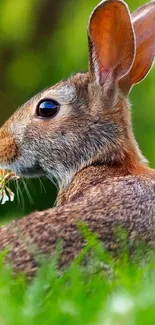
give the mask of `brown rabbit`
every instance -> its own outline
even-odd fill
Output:
[[[132,130],[129,104],[127,96],[133,85],[141,81],[146,75],[152,66],[155,54],[155,0],[139,8],[131,17],[127,6],[123,1],[115,0],[107,0],[100,3],[94,10],[89,20],[88,29],[89,53],[89,72],[84,74],[78,74],[48,89],[41,92],[16,111],[0,130],[0,168],[11,169],[19,175],[31,177],[44,175],[50,178],[56,178],[59,186],[59,193],[56,207],[43,212],[37,212],[0,228],[0,248],[9,247],[8,257],[16,269],[25,272],[28,276],[32,276],[38,264],[36,257],[36,250],[47,255],[52,255],[59,238],[63,243],[63,250],[60,263],[65,265],[76,257],[84,243],[78,230],[77,223],[81,221],[87,224],[90,230],[95,231],[108,249],[115,250],[118,244],[114,234],[114,226],[121,225],[127,229],[129,241],[133,244],[137,239],[143,239],[149,242],[154,239],[154,231],[153,210],[155,202],[155,171],[149,168],[137,145]]]

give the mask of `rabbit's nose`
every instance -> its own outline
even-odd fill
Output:
[[[15,141],[12,136],[7,129],[5,125],[1,128],[0,129],[0,167],[3,167],[3,164],[7,164],[7,165],[15,159],[17,155],[17,146]]]

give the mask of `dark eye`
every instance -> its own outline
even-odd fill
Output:
[[[56,101],[49,99],[45,100],[43,100],[38,104],[37,109],[37,115],[38,117],[47,118],[53,117],[58,113],[59,109],[59,105]]]

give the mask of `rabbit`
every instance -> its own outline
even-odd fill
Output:
[[[133,86],[143,80],[153,65],[155,53],[155,0],[142,6],[131,15],[127,5],[121,0],[106,0],[100,2],[94,9],[89,19],[88,28],[89,70],[85,73],[78,73],[39,93],[16,111],[13,115],[0,129],[0,168],[14,171],[18,176],[30,177],[45,176],[52,180],[56,178],[59,189],[56,207],[40,212],[35,212],[27,216],[0,227],[0,250],[8,248],[7,260],[11,262],[13,269],[24,273],[30,278],[34,275],[39,264],[39,253],[49,257],[53,254],[58,241],[62,239],[62,251],[60,257],[60,265],[65,266],[75,259],[85,243],[78,226],[79,221],[86,224],[89,229],[97,234],[106,249],[115,252],[119,246],[119,241],[115,236],[114,228],[121,225],[127,232],[128,241],[133,248],[135,243],[143,240],[152,245],[154,240],[155,170],[148,167],[148,163],[141,152],[133,134],[128,96]]]

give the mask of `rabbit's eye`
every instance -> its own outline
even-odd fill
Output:
[[[56,101],[49,99],[47,100],[43,100],[39,103],[37,107],[37,111],[36,112],[38,117],[47,118],[53,117],[58,113],[59,109],[59,105]]]

